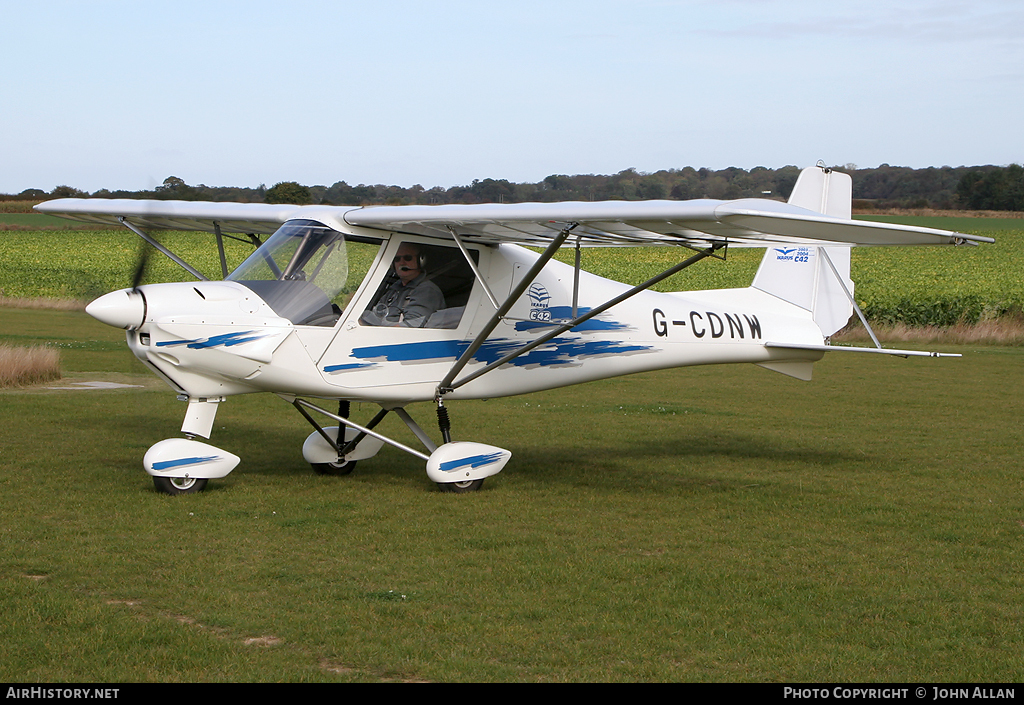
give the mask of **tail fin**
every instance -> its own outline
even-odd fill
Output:
[[[828,336],[845,326],[853,312],[853,306],[832,268],[821,254],[824,250],[852,296],[854,288],[850,275],[850,248],[786,245],[769,247],[755,276],[752,286],[812,312],[813,319],[824,335]],[[852,213],[852,178],[848,175],[819,166],[803,169],[788,202],[815,212],[850,220]]]

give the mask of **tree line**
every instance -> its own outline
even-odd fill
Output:
[[[752,197],[788,199],[800,171],[795,165],[774,169],[758,167],[748,170],[734,167],[718,170],[688,167],[647,173],[630,168],[611,175],[550,175],[537,183],[514,183],[504,179],[477,179],[467,185],[440,187],[352,184],[340,180],[332,185],[306,186],[292,181],[254,188],[189,185],[179,177],[171,176],[153,190],[127,191],[102,189],[91,194],[63,184],[48,192],[33,188],[14,195],[0,195],[0,200],[43,200],[66,197],[125,198],[344,205],[424,205],[457,203],[582,201],[713,198],[727,200]],[[864,170],[849,164],[832,168],[851,174],[856,208],[916,208],[1024,211],[1024,169],[1020,165],[996,166],[914,168],[885,165]]]

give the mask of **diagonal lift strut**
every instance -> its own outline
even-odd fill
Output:
[[[727,241],[717,241],[691,257],[580,316],[559,326],[481,369],[455,381],[456,377],[492,330],[498,319],[506,313],[534,279],[539,270],[554,254],[552,249],[561,244],[569,234],[571,227],[562,231],[544,254],[530,270],[492,319],[493,325],[486,326],[460,358],[438,386],[438,398],[450,392],[502,365],[528,352],[597,315],[643,291],[699,261],[714,255],[719,250],[727,247]]]

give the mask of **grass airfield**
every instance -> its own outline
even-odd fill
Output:
[[[1024,679],[1024,623],[1022,433],[1024,350],[1017,348],[948,348],[963,359],[893,359],[833,352],[815,366],[815,381],[806,384],[753,366],[706,367],[651,373],[520,397],[450,404],[455,438],[493,443],[513,450],[512,462],[475,495],[437,493],[417,459],[387,448],[347,477],[316,477],[301,458],[301,443],[311,429],[282,400],[265,395],[229,399],[220,409],[211,442],[243,457],[238,469],[197,496],[157,495],[140,461],[154,442],[178,435],[185,404],[133,360],[119,332],[76,312],[0,309],[0,343],[57,346],[66,378],[47,387],[102,380],[141,387],[92,391],[36,388],[0,391],[0,605],[0,680],[9,682],[262,681],[499,681],[1018,682]],[[432,408],[421,404],[409,410],[435,437]],[[397,418],[383,426],[402,442],[414,442]],[[357,421],[374,413],[368,405],[353,405]]]

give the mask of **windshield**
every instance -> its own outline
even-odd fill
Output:
[[[285,223],[261,246],[240,265],[227,279],[241,283],[253,290],[281,317],[287,318],[297,325],[312,325],[331,326],[336,322],[342,310],[334,301],[345,289],[348,277],[348,262],[345,239],[342,234],[318,222],[310,220],[294,220]]]

